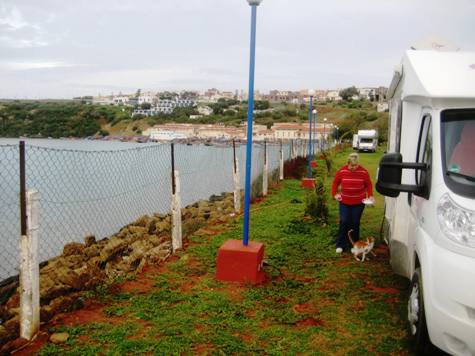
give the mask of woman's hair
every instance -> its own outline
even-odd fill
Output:
[[[359,161],[359,158],[357,153],[350,153],[348,157],[348,163],[353,165],[357,165]]]

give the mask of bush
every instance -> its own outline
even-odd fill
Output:
[[[307,167],[307,159],[303,157],[299,157],[292,160],[284,162],[284,176],[288,178],[290,178],[299,179],[303,177],[306,171]]]
[[[323,151],[321,154],[321,156],[325,163],[326,169],[326,174],[327,176],[331,176],[332,174],[333,164],[333,160],[329,152],[327,151]]]
[[[325,225],[328,224],[329,210],[327,204],[327,199],[326,190],[322,179],[318,178],[316,181],[316,185],[315,190],[312,190],[307,193],[305,201],[305,214],[310,216],[315,222],[321,225]]]

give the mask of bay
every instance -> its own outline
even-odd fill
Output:
[[[64,245],[70,242],[82,242],[85,236],[92,234],[98,239],[110,236],[142,215],[169,212],[171,200],[171,151],[170,144],[118,142],[114,141],[80,140],[26,139],[26,179],[27,189],[37,189],[40,194],[40,216],[39,239],[40,262],[61,254]],[[231,146],[214,146],[175,144],[175,168],[180,175],[182,207],[215,194],[233,191],[233,151]],[[0,241],[3,247],[0,253],[0,281],[18,273],[20,224],[19,211],[19,139],[0,139]],[[263,172],[264,150],[261,144],[253,144],[252,179],[256,179]],[[279,168],[280,145],[268,145],[269,171]],[[237,146],[236,151],[240,170],[241,186],[244,186],[245,146]],[[289,159],[290,146],[284,145],[284,159]]]

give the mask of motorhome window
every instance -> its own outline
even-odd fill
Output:
[[[475,109],[462,109],[460,110],[446,110],[441,113],[441,119],[442,123],[441,128],[442,156],[445,182],[450,189],[458,194],[469,197],[475,197]]]
[[[419,163],[426,163],[428,167],[427,173],[428,171],[430,173],[431,164],[432,160],[432,134],[431,115],[425,115],[422,121],[418,145],[417,157],[416,161]],[[420,170],[416,170],[416,184],[422,183],[423,175],[426,173]]]
[[[371,138],[361,138],[360,141],[362,143],[372,143],[373,141],[373,139]]]
[[[395,152],[400,152],[401,136],[402,121],[403,111],[403,105],[402,101],[398,101],[397,108],[397,116],[396,129]]]

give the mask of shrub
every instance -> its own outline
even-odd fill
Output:
[[[304,157],[299,157],[289,161],[284,162],[284,176],[288,178],[300,179],[300,178],[304,176],[307,168],[307,159]]]
[[[333,160],[330,153],[327,151],[323,151],[321,154],[326,166],[326,174],[327,176],[331,176],[333,167]]]
[[[328,222],[329,210],[327,204],[327,199],[326,190],[322,179],[316,179],[316,185],[315,190],[312,190],[307,193],[305,201],[305,214],[310,216],[315,222],[321,225],[326,225]]]

